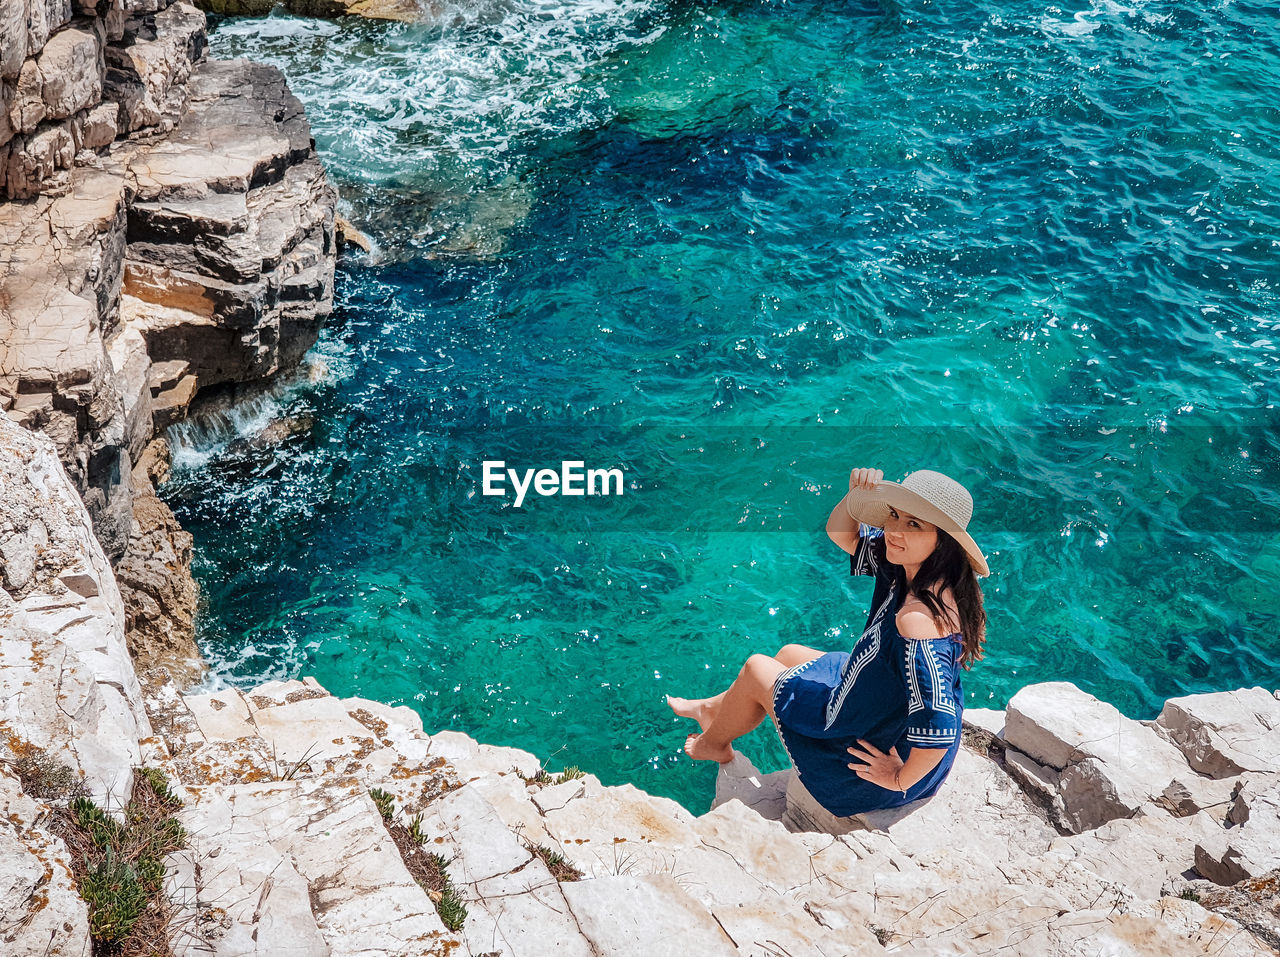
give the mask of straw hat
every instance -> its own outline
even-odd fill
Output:
[[[892,509],[917,517],[944,530],[961,545],[977,575],[988,576],[989,570],[985,557],[966,530],[973,511],[972,496],[961,484],[937,471],[921,470],[907,475],[901,483],[881,482],[872,488],[851,489],[845,500],[846,508],[854,520],[875,527],[883,528]]]

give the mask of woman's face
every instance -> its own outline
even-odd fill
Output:
[[[887,560],[914,570],[934,551],[938,541],[937,527],[916,517],[891,509],[884,527]]]

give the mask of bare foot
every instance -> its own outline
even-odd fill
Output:
[[[697,722],[702,731],[706,731],[714,717],[713,711],[709,705],[708,699],[685,699],[667,695],[666,701],[676,715],[692,719]]]
[[[731,746],[726,745],[718,749],[710,745],[705,739],[705,734],[694,734],[687,737],[683,750],[694,760],[713,760],[722,764],[731,762],[734,757],[734,752]]]

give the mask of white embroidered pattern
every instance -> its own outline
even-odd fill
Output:
[[[956,739],[956,730],[951,728],[908,727],[906,737],[910,743],[928,746],[935,746],[941,744],[952,744]]]
[[[879,653],[881,642],[881,623],[884,616],[894,602],[895,596],[892,588],[873,616],[871,623],[864,632],[860,642],[866,642],[862,650],[857,652],[847,664],[845,676],[837,690],[828,701],[826,715],[825,728],[829,730],[838,716],[845,699],[862,671]]]
[[[955,703],[951,697],[948,684],[944,677],[942,666],[936,655],[936,647],[932,641],[922,643],[930,674],[933,696],[933,706],[935,710],[955,717],[956,712]]]
[[[942,666],[937,658],[933,639],[915,639],[905,638],[904,643],[904,665],[908,679],[909,692],[908,715],[913,714],[926,708],[919,681],[917,663],[917,648],[921,653],[929,673],[930,699],[932,710],[953,716],[956,714],[956,707],[944,678]]]
[[[858,575],[865,575],[869,573],[873,576],[877,575],[879,568],[879,564],[874,554],[872,547],[877,537],[869,535],[873,528],[861,523],[859,544],[856,550],[853,574]]]

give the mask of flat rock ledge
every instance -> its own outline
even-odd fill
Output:
[[[124,642],[124,610],[110,565],[52,442],[0,419],[0,481],[18,493],[8,517],[27,543],[6,552],[0,622],[0,953],[17,956],[89,954],[88,918],[63,843],[46,829],[50,806],[24,789],[15,762],[36,747],[74,771],[99,803],[118,810],[139,765],[161,767],[181,793],[189,847],[168,859],[178,954],[388,957],[395,955],[837,955],[870,953],[1078,955],[1265,955],[1280,944],[1280,700],[1262,688],[1172,699],[1155,723],[1133,722],[1065,682],[1028,686],[1001,712],[972,710],[954,773],[936,798],[891,814],[825,820],[787,771],[763,775],[741,754],[719,775],[714,809],[701,816],[630,786],[605,786],[592,774],[565,779],[544,774],[536,756],[446,731],[428,735],[415,711],[358,698],[337,699],[312,679],[183,694],[164,671],[136,675]],[[407,867],[370,793],[375,788],[392,795],[395,820],[418,831],[426,851],[442,855],[468,909],[460,928],[450,931]],[[560,854],[583,874],[579,881],[560,881],[538,847]]]

